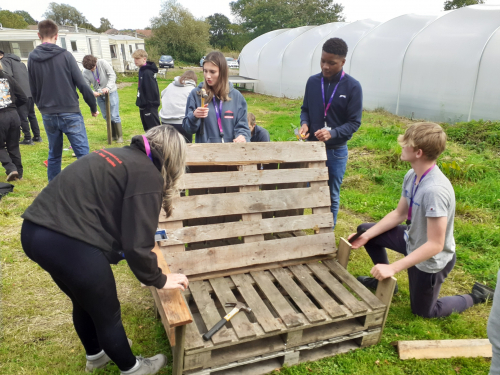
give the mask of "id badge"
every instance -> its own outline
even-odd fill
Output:
[[[405,242],[407,242],[408,244],[409,240],[409,232],[410,228],[408,225],[407,229],[404,230],[404,238]]]
[[[140,92],[138,92],[137,95],[137,97],[140,97]]]
[[[325,121],[323,129],[325,129],[329,131],[331,131],[331,127],[328,127],[326,121]]]

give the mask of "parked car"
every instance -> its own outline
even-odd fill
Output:
[[[166,67],[170,68],[174,68],[174,59],[169,55],[162,55],[160,58],[159,63],[159,67],[162,68]]]
[[[226,60],[229,68],[233,68],[237,69],[239,68],[239,64],[237,60],[231,57],[226,57]]]
[[[203,56],[200,60],[200,67],[203,67],[203,64],[206,56]]]

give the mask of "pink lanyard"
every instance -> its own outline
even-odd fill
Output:
[[[151,156],[151,151],[149,143],[147,139],[144,135],[142,135],[144,142],[145,150],[148,157],[153,161],[152,154]]]
[[[321,83],[322,95],[324,107],[324,116],[325,128],[326,126],[327,112],[330,107],[335,94],[338,87],[345,74],[343,70],[340,78],[339,81],[335,87],[329,100],[328,104],[325,103],[324,81],[324,80],[323,76],[321,79]]]
[[[223,137],[224,137],[223,129],[221,123],[221,118],[223,101],[221,99],[220,101],[219,108],[217,108],[215,97],[214,95],[213,100],[213,104],[215,109],[217,120],[218,125],[220,133],[220,136],[222,140],[222,143],[224,143]]]
[[[435,163],[433,166],[432,166],[422,175],[416,188],[415,189],[415,184],[417,176],[418,175],[415,175],[412,187],[412,194],[410,199],[410,203],[408,211],[408,215],[406,223],[407,225],[411,225],[412,211],[415,196],[421,183],[424,178],[436,165]]]

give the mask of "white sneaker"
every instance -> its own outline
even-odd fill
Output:
[[[103,355],[97,359],[91,360],[87,359],[85,371],[87,372],[91,372],[96,369],[100,369],[106,367],[109,363],[111,360],[107,354],[103,352]],[[131,340],[127,338],[130,348],[133,344],[132,340]]]
[[[149,358],[144,358],[141,356],[137,356],[137,363],[135,367],[129,370],[124,372],[122,370],[121,375],[150,375],[155,374],[159,371],[166,366],[167,362],[166,356],[162,354],[159,354]]]

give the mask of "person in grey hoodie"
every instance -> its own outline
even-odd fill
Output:
[[[2,63],[3,69],[6,72],[14,78],[20,86],[28,99],[28,102],[17,108],[17,111],[21,121],[21,126],[24,136],[24,140],[19,144],[33,145],[33,142],[42,142],[42,140],[38,123],[35,112],[34,103],[30,89],[28,72],[24,63],[22,63],[20,57],[12,53],[4,54],[4,52],[0,50],[0,59]],[[30,126],[33,133],[33,138],[31,137]]]
[[[83,59],[82,64],[85,69],[82,73],[86,83],[94,88],[93,94],[97,99],[97,103],[101,111],[103,117],[106,121],[106,104],[105,95],[109,94],[112,135],[112,139],[118,143],[123,143],[123,138],[121,120],[119,113],[119,98],[116,83],[116,75],[111,65],[105,59],[98,59],[91,55],[86,55]]]
[[[28,68],[31,92],[36,105],[42,114],[43,121],[49,143],[49,154],[47,166],[47,173],[49,182],[60,173],[63,144],[63,134],[67,135],[77,159],[89,154],[89,146],[83,117],[80,111],[78,96],[76,88],[81,92],[94,117],[98,115],[96,100],[91,89],[86,83],[75,59],[70,52],[56,45],[58,34],[58,27],[52,20],[45,20],[38,23],[38,35],[43,43],[29,54],[28,61]]]
[[[233,88],[228,79],[228,68],[226,60],[221,52],[211,52],[206,57],[203,63],[203,68],[205,80],[198,85],[198,89],[193,89],[189,95],[183,125],[183,129],[189,134],[196,134],[195,143],[250,142],[251,135],[247,120],[247,104],[241,93]],[[201,108],[201,92],[203,88],[206,92],[205,106]]]
[[[181,76],[174,77],[174,82],[170,83],[161,93],[162,108],[159,114],[162,124],[167,124],[172,126],[183,135],[187,143],[192,143],[192,135],[190,136],[182,127],[182,123],[185,115],[187,99],[192,90],[197,87],[197,77],[194,71],[188,70]]]

